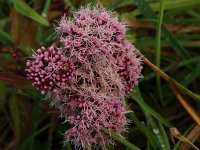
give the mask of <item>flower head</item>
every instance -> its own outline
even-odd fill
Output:
[[[115,85],[111,85],[110,87],[106,86],[106,90],[108,90],[112,87],[119,87],[115,90],[121,91],[118,93],[127,93],[132,90],[135,85],[137,85],[137,81],[141,76],[141,65],[140,60],[135,53],[135,49],[125,38],[126,27],[124,22],[119,22],[117,17],[114,17],[113,13],[107,11],[103,9],[86,7],[81,9],[73,14],[74,18],[69,20],[64,16],[61,20],[57,30],[60,34],[60,41],[65,47],[64,51],[70,53],[72,57],[76,58],[76,61],[84,67],[91,68],[93,69],[88,71],[88,75],[94,74],[98,79],[102,80],[100,84],[109,83],[109,79],[113,84],[115,81]],[[111,74],[108,74],[107,70],[111,70]],[[106,78],[107,75],[107,81],[101,79]],[[120,86],[119,83],[123,83]]]
[[[75,68],[74,67],[70,60],[61,53],[54,47],[52,46],[48,48],[41,47],[43,48],[38,49],[33,55],[33,60],[28,60],[26,64],[27,66],[26,73],[27,71],[27,79],[33,81],[33,85],[35,85],[41,92],[43,95],[48,89],[56,93],[57,89],[65,86],[70,83],[73,77],[73,72]]]
[[[109,136],[105,135],[102,129],[106,128],[117,133],[122,134],[126,129],[128,121],[125,116],[126,112],[123,101],[128,92],[138,83],[138,78],[140,78],[142,69],[140,60],[135,52],[135,48],[125,38],[126,26],[124,22],[119,22],[117,17],[114,14],[103,9],[86,7],[87,8],[82,8],[78,11],[73,13],[73,19],[67,19],[65,15],[61,20],[56,30],[59,34],[59,41],[63,46],[59,48],[52,46],[47,49],[43,47],[37,50],[33,56],[33,60],[28,60],[26,70],[28,79],[33,81],[33,83],[43,94],[48,90],[52,100],[51,104],[59,109],[62,117],[73,126],[65,133],[65,139],[64,143],[71,142],[77,147],[81,147],[91,149],[92,146],[100,145],[105,150],[105,145],[113,142]]]
[[[116,99],[102,100],[97,100],[91,99],[91,101],[86,100],[79,98],[77,99],[73,99],[72,102],[65,103],[59,108],[64,112],[68,112],[69,116],[66,116],[69,123],[74,126],[73,127],[67,131],[66,130],[65,137],[67,142],[72,142],[77,148],[80,147],[91,149],[92,146],[95,146],[100,145],[104,150],[107,143],[112,143],[114,142],[101,130],[104,128],[109,129],[109,130],[117,133],[120,134],[126,130],[125,128],[127,124],[128,121],[125,116],[126,112],[125,108],[122,105],[120,101]]]

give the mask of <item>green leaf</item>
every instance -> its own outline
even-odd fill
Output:
[[[46,125],[42,128],[40,129],[36,132],[28,137],[20,146],[19,150],[27,150],[27,148],[32,140],[34,138],[38,135],[44,131],[49,128],[49,124]]]
[[[114,2],[110,3],[107,7],[107,9],[113,9],[126,5],[128,3],[129,5],[131,1],[132,4],[132,0],[128,0],[124,1],[120,0],[115,0]]]
[[[45,44],[44,43],[44,42],[48,42],[46,41],[51,42],[52,42],[57,38],[57,34],[54,29],[49,29],[49,30],[41,35],[41,38],[40,35],[38,40],[41,45]]]
[[[197,101],[200,102],[200,95],[195,93],[194,93],[181,84],[174,80],[173,80],[178,88],[179,88],[182,93],[191,97]]]
[[[200,60],[200,56],[195,56],[197,57],[193,57],[189,59],[180,61],[176,66],[177,68],[184,67],[188,65],[193,64],[199,61]],[[146,81],[156,76],[156,73],[154,72],[149,72],[151,73],[144,74],[144,78],[140,79],[140,82]],[[168,65],[170,66],[163,67],[162,71],[163,70],[165,72],[170,71],[170,69],[172,69],[174,65]]]
[[[168,150],[166,147],[163,137],[160,131],[160,130],[157,125],[157,121],[155,121],[155,119],[148,113],[147,112],[146,119],[149,125],[149,127],[151,130],[153,134],[156,139],[157,142],[159,146],[159,150]]]
[[[7,88],[6,84],[0,82],[0,110],[6,105],[4,105],[6,102]]]
[[[21,139],[21,134],[22,130],[21,132],[20,118],[20,114],[19,103],[19,98],[18,100],[17,95],[12,95],[12,96],[9,101],[9,106],[13,122],[15,135],[16,140],[18,144],[19,144],[19,143]]]
[[[152,108],[144,102],[138,89],[135,88],[133,92],[130,93],[131,98],[132,98],[139,104],[142,109],[146,111],[161,122],[167,127],[171,127],[172,125],[163,117]]]
[[[195,68],[194,66],[194,69],[190,72],[192,73],[190,73],[185,76],[185,80],[184,84],[186,87],[191,83],[197,78],[200,76],[200,61],[198,62],[197,63]]]
[[[155,47],[155,38],[153,37],[140,37],[140,38],[136,40],[135,46],[137,46],[137,48],[142,49],[148,47]],[[192,34],[190,38],[187,34],[188,38],[187,36],[188,39],[180,39],[183,37],[177,37],[177,36],[175,37],[178,42],[182,45],[186,47],[190,47],[192,48],[195,47],[193,48],[197,47],[197,49],[200,45],[197,40],[200,38],[196,39],[195,40],[195,41],[189,39],[193,37]],[[163,47],[170,47],[170,46],[166,41],[162,41],[162,43],[161,43]],[[145,40],[145,44],[144,42]],[[188,57],[187,59],[189,59]]]
[[[129,6],[134,3],[132,2],[134,1],[135,3],[135,0],[114,0],[116,1],[113,1],[110,3],[109,4],[106,8],[109,9],[113,10],[111,9],[116,9],[122,7]],[[145,0],[148,1],[152,1],[150,0]]]
[[[8,46],[12,46],[14,43],[14,39],[7,33],[1,29],[0,30],[0,41],[2,41],[4,43],[10,45]]]
[[[72,150],[71,145],[69,142],[66,147],[67,147],[67,150]]]
[[[47,16],[47,15],[51,2],[51,0],[46,0],[42,13],[42,15],[45,19]]]
[[[162,138],[164,142],[165,147],[167,150],[171,150],[169,142],[168,137],[162,124],[159,122],[159,127],[161,132]]]
[[[188,13],[188,14],[195,18],[199,18],[198,19],[200,18],[200,14],[199,13],[194,11],[195,10],[190,10],[186,12]]]
[[[166,1],[166,10],[177,9],[183,9],[187,8],[188,9],[192,7],[198,7],[200,3],[200,1],[198,0],[175,0],[171,1]],[[149,4],[149,6],[152,10],[153,11],[158,11],[159,9],[160,2],[157,2]],[[142,11],[139,9],[134,10],[131,14],[132,15],[134,16],[142,14]],[[138,0],[133,0],[136,1]]]
[[[132,112],[128,114],[128,118],[129,117],[132,122],[133,120],[133,122],[138,128],[142,133],[143,134],[146,136],[149,142],[149,143],[154,150],[158,150],[160,147],[160,146],[157,141],[157,140],[149,128],[144,125],[144,124],[140,122],[134,112]]]
[[[25,3],[23,1],[19,0],[14,0],[14,5],[17,11],[24,15],[25,16],[45,26],[49,26],[49,22],[43,17],[40,15],[34,10]]]
[[[35,98],[34,102],[33,111],[32,120],[33,124],[32,129],[32,134],[36,133],[37,132],[37,128],[39,124],[40,114],[41,113],[40,100],[39,98]],[[30,147],[30,150],[34,150],[34,146],[35,138],[34,135],[30,140],[30,145],[29,143]]]
[[[44,18],[47,18],[47,16],[51,2],[51,0],[46,0],[44,6],[43,10],[41,14]],[[45,29],[45,27],[41,26],[39,26],[37,32],[36,36],[37,38],[36,37],[37,41],[40,41],[41,38],[44,33]],[[42,43],[41,45],[43,45]]]
[[[165,0],[161,0],[160,5],[160,11],[158,20],[156,30],[156,63],[155,63],[158,68],[160,68],[161,52],[161,31],[163,16],[165,4]],[[156,75],[157,87],[161,101],[161,104],[163,104],[163,94],[160,80],[160,76],[158,74]]]
[[[162,33],[163,33],[162,35],[166,42],[170,44],[175,51],[181,58],[186,59],[190,57],[189,53],[186,50],[182,45],[180,45],[172,33],[167,29],[165,25],[162,24]],[[141,11],[145,16],[154,20],[156,20],[156,15],[145,0],[135,0],[137,5]]]
[[[121,136],[113,132],[108,130],[109,129],[103,129],[103,131],[117,141],[125,146],[131,150],[139,150],[141,149],[137,147],[128,141],[126,140]]]
[[[71,9],[74,11],[78,10],[77,9],[73,2],[70,1],[72,0],[64,0],[64,1],[69,8],[70,6],[70,10]]]
[[[186,129],[183,135],[183,136],[187,136],[192,129],[195,125],[196,124],[191,124],[193,125],[190,125],[188,129]],[[173,149],[174,150],[178,150],[181,143],[180,139],[175,145]]]

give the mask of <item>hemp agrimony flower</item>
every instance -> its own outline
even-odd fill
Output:
[[[99,145],[105,150],[106,144],[113,143],[113,141],[101,129],[106,128],[121,135],[127,129],[128,120],[125,116],[127,112],[124,106],[124,99],[133,88],[134,86],[138,84],[138,80],[141,76],[142,67],[139,59],[135,52],[135,48],[125,39],[126,27],[125,22],[119,22],[117,17],[115,17],[113,13],[97,7],[85,7],[87,8],[82,8],[78,11],[73,13],[73,18],[68,19],[66,16],[62,17],[56,30],[59,35],[60,47],[52,46],[48,48],[43,47],[37,50],[33,55],[33,59],[27,61],[27,79],[32,80],[34,85],[44,94],[47,90],[52,100],[52,105],[59,109],[61,115],[72,127],[65,134],[64,143],[70,142],[74,144],[76,148],[81,147],[91,149],[91,147]]]

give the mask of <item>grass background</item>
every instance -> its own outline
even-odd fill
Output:
[[[114,11],[118,14],[120,19],[126,18],[128,22],[129,28],[127,32],[127,39],[133,42],[143,55],[143,77],[139,82],[139,86],[134,89],[127,101],[127,105],[133,112],[126,115],[131,121],[128,132],[125,135],[127,139],[123,139],[114,133],[110,133],[105,129],[104,131],[113,137],[117,141],[115,147],[108,147],[108,149],[123,150],[135,149],[150,150],[181,150],[198,149],[200,146],[200,119],[199,115],[200,111],[200,48],[200,0],[100,0],[104,7]],[[69,150],[74,149],[73,145],[62,146],[63,134],[68,128],[68,125],[60,118],[57,110],[49,107],[49,101],[31,86],[30,82],[26,80],[24,70],[26,61],[31,55],[32,51],[42,45],[47,46],[57,42],[54,26],[63,14],[71,16],[70,10],[75,11],[82,5],[90,4],[97,5],[95,0],[19,0],[0,0],[0,149],[7,150]]]

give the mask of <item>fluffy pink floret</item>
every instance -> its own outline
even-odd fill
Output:
[[[87,101],[83,99],[79,98],[77,99],[73,99],[69,102],[62,105],[61,106],[60,108],[62,112],[69,112],[66,114],[71,114],[66,119],[70,122],[69,123],[74,126],[65,133],[66,142],[72,142],[76,147],[77,148],[79,147],[91,149],[92,146],[96,146],[99,145],[104,149],[106,149],[105,145],[109,143],[113,143],[113,141],[101,130],[104,128],[109,129],[109,130],[117,133],[120,134],[126,130],[125,128],[127,124],[128,121],[125,116],[126,112],[125,108],[122,105],[120,101],[116,99],[102,100],[95,100]]]
[[[36,86],[39,91],[40,89],[42,94],[43,94],[48,90],[55,92],[60,88],[61,88],[67,85],[66,84],[71,82],[73,78],[73,72],[75,68],[74,67],[70,60],[55,48],[55,47],[52,46],[48,48],[41,47],[43,48],[38,49],[33,55],[33,60],[28,60],[26,64],[27,66],[26,73],[27,71],[27,79],[33,81],[33,85],[35,85]]]
[[[119,53],[118,54],[117,58],[118,72],[122,78],[123,80],[123,84],[125,85],[125,89],[128,94],[134,87],[138,85],[138,78],[141,78],[141,71],[143,67],[142,68],[141,63],[139,57],[138,59],[135,53],[135,49],[130,43],[126,42],[124,45],[125,50],[124,52],[122,51]]]
[[[92,66],[94,71],[98,73],[100,65],[95,67],[98,62],[102,64],[102,61],[109,62],[105,66],[101,66],[105,68],[104,71],[106,74],[106,67],[111,66],[111,70],[113,70],[113,74],[118,73],[121,79],[118,79],[117,75],[112,76],[115,78],[110,78],[113,82],[116,79],[122,83],[120,93],[127,93],[132,90],[135,85],[137,85],[138,80],[141,76],[141,69],[142,69],[140,60],[135,53],[135,49],[125,38],[126,27],[124,22],[119,22],[117,17],[116,17],[110,12],[108,12],[103,9],[96,8],[92,9],[88,8],[83,8],[77,12],[74,13],[74,19],[67,20],[66,17],[63,17],[60,22],[59,26],[57,30],[60,34],[60,42],[64,44],[65,47],[64,52],[70,52],[72,57],[76,58],[76,61],[85,66],[89,68]],[[106,87],[108,91],[113,86],[109,87]],[[88,76],[92,73],[88,72]],[[97,75],[100,79],[102,78]],[[115,85],[118,87],[120,85]]]

